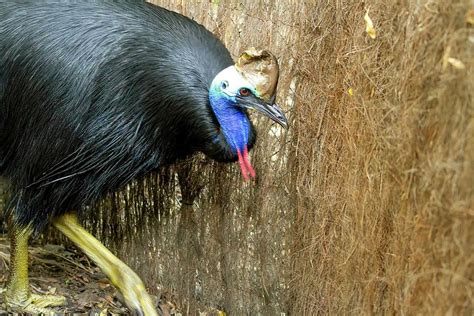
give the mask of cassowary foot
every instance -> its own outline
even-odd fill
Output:
[[[5,297],[5,303],[8,311],[15,312],[33,314],[38,314],[53,315],[56,313],[48,307],[52,307],[65,306],[67,302],[66,298],[64,296],[54,295],[42,295],[32,294],[26,299],[18,298],[7,295]]]
[[[65,214],[58,218],[53,222],[54,226],[69,238],[93,260],[109,278],[112,283],[120,292],[125,303],[131,311],[138,315],[153,316],[158,315],[153,301],[147,292],[144,284],[135,272],[113,254],[103,245],[82,227],[78,222],[75,214]]]
[[[119,290],[123,301],[136,315],[156,315],[155,305],[152,299],[147,292],[143,283],[136,273],[127,266],[123,264],[117,271],[117,273],[111,276],[112,281]]]
[[[9,279],[4,298],[4,303],[9,311],[18,313],[35,314],[41,314],[50,315],[55,313],[47,307],[54,307],[66,305],[66,298],[62,296],[48,295],[43,295],[31,294],[29,290],[28,267],[28,241],[31,231],[29,228],[19,228],[12,226],[9,231],[10,235],[11,248],[10,271]]]

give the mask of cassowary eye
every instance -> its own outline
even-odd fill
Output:
[[[240,95],[245,97],[250,95],[251,93],[251,91],[249,89],[245,88],[241,88],[239,91],[239,93]]]
[[[228,81],[222,81],[221,84],[221,89],[224,90],[228,87],[229,84]]]

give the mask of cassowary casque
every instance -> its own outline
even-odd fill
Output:
[[[32,295],[28,287],[28,237],[51,224],[67,236],[103,270],[121,293],[128,307],[139,314],[155,315],[156,311],[143,283],[136,274],[79,225],[76,216],[94,201],[163,165],[199,152],[219,161],[239,161],[243,177],[247,179],[256,175],[247,154],[255,142],[255,130],[247,114],[248,109],[255,110],[286,127],[286,117],[274,103],[279,70],[276,58],[266,50],[249,49],[234,63],[228,51],[217,38],[202,26],[184,16],[141,1],[26,1],[0,2],[0,174],[11,182],[12,196],[7,211],[12,223],[9,230],[12,248],[11,267],[5,301],[10,310],[48,313],[47,307],[63,305],[64,297]]]

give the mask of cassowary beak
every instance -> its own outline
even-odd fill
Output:
[[[246,109],[256,110],[258,112],[269,118],[280,125],[284,128],[288,128],[288,121],[286,117],[283,113],[281,109],[272,100],[268,103],[263,100],[258,98],[255,96],[248,96],[244,97],[238,96],[236,98],[239,106]]]

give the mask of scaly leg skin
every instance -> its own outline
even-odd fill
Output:
[[[66,303],[66,298],[62,296],[45,295],[45,296],[30,293],[29,289],[28,268],[28,239],[31,233],[30,228],[19,229],[11,225],[9,232],[11,244],[10,272],[9,279],[5,296],[5,302],[8,310],[14,312],[38,314],[40,313],[48,315],[55,313],[46,307],[51,307],[64,306]]]
[[[53,223],[55,227],[70,239],[94,261],[123,295],[125,302],[130,309],[140,315],[153,316],[157,315],[156,311],[151,298],[146,291],[144,284],[134,271],[119,259],[115,256],[103,245],[80,225],[75,214],[66,214],[55,219]]]

